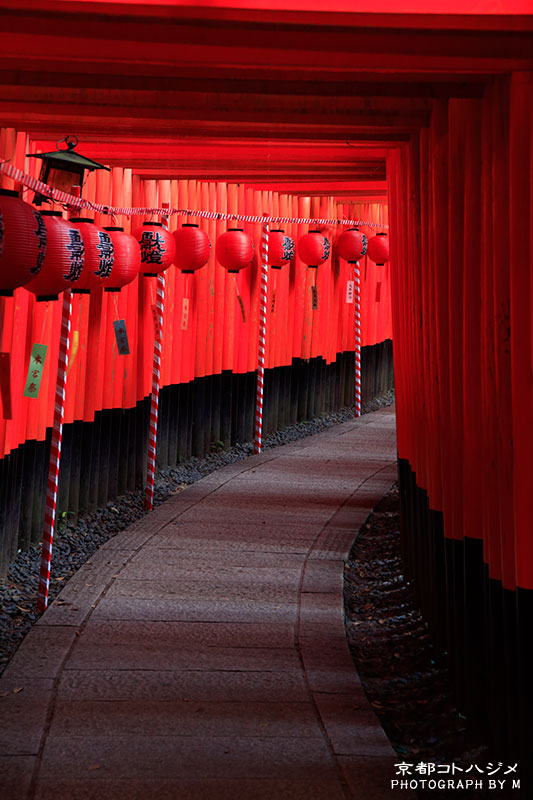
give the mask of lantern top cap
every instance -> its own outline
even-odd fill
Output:
[[[106,226],[108,227],[104,227],[104,229],[105,231],[124,232],[124,228],[120,226]]]
[[[0,196],[12,197],[17,198],[20,196],[18,191],[1,188],[0,189]]]
[[[64,165],[76,166],[91,171],[98,169],[104,169],[110,172],[110,168],[103,165],[77,152],[73,152],[78,142],[78,137],[74,136],[67,136],[56,143],[56,150],[44,153],[36,154],[27,154],[28,157],[34,157],[43,160],[52,160],[60,163]],[[66,149],[59,147],[63,142],[67,145]]]

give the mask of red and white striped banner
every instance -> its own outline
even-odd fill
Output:
[[[355,288],[354,295],[354,313],[355,328],[354,332],[355,336],[355,417],[361,416],[362,405],[361,404],[361,328],[360,305],[360,279],[359,262],[355,262],[354,267],[354,284]]]
[[[66,289],[63,295],[60,342],[54,413],[46,501],[45,521],[43,535],[40,573],[37,606],[39,611],[44,612],[48,604],[48,600],[52,553],[56,514],[57,495],[60,461],[66,387],[66,377],[68,365],[68,353],[72,306],[71,297],[71,289]]]
[[[8,163],[0,163],[0,172],[13,179],[17,182],[43,195],[56,202],[80,209],[90,209],[96,212],[109,215],[142,216],[150,215],[164,217],[168,217],[172,215],[191,216],[211,220],[231,220],[252,223],[260,223],[264,222],[264,217],[256,215],[231,214],[222,212],[172,208],[124,207],[116,207],[93,202],[52,188],[30,176]],[[310,224],[321,226],[333,226],[338,225],[354,227],[365,226],[371,228],[388,229],[389,225],[383,225],[376,222],[344,219],[322,219],[275,217],[269,217],[270,223],[289,224]]]
[[[165,276],[163,272],[157,275],[157,289],[156,310],[157,318],[155,327],[151,401],[148,445],[147,478],[144,503],[144,509],[148,511],[153,510],[156,458],[158,414],[161,367],[161,342],[163,326],[165,283]]]
[[[261,243],[261,276],[260,299],[259,337],[258,342],[258,360],[256,406],[254,452],[257,454],[261,452],[262,436],[263,405],[264,389],[264,372],[266,345],[267,297],[268,289],[268,255],[269,233],[269,223],[263,225]]]

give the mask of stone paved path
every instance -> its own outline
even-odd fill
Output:
[[[396,478],[394,413],[388,408],[318,435],[223,468],[185,490],[108,542],[73,578],[25,640],[0,681],[0,797],[5,800],[303,800],[387,799],[395,757],[362,690],[347,647],[342,616],[342,565],[358,528]]]

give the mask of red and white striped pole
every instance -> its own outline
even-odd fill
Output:
[[[267,301],[268,279],[268,256],[269,226],[267,222],[262,228],[261,251],[261,279],[260,302],[259,337],[258,344],[258,361],[255,426],[254,453],[257,454],[261,452],[262,436],[263,403],[264,387],[264,367],[265,361],[266,339]]]
[[[63,299],[58,367],[49,468],[46,501],[45,521],[43,533],[40,573],[38,592],[37,609],[42,612],[46,610],[48,603],[51,563],[55,525],[57,496],[65,399],[69,341],[72,308],[71,289],[66,289],[63,295]]]
[[[361,416],[361,330],[360,307],[360,279],[359,262],[355,262],[354,267],[354,285],[355,287],[354,298],[355,342],[355,417]]]
[[[161,272],[157,277],[157,292],[156,307],[157,323],[155,332],[154,345],[151,400],[148,445],[147,478],[145,492],[144,509],[148,511],[153,510],[154,491],[156,460],[158,413],[161,365],[161,343],[163,324],[165,284],[165,275]]]

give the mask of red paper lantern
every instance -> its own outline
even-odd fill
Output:
[[[134,234],[135,239],[139,242],[141,254],[141,275],[149,277],[153,277],[166,270],[174,261],[176,248],[173,235],[163,226],[162,222],[144,222],[142,228],[138,229]]]
[[[34,208],[20,199],[18,192],[0,188],[0,296],[12,296],[13,290],[28,283],[40,272],[46,253],[47,244],[46,229],[41,216]]]
[[[105,286],[104,291],[109,292],[117,292],[123,287],[132,282],[138,274],[140,269],[141,261],[140,249],[139,244],[135,237],[125,232],[123,227],[105,227],[104,230],[108,232],[113,244],[115,260],[109,284]]]
[[[24,288],[36,295],[37,301],[57,300],[59,294],[68,288],[74,288],[81,275],[84,261],[84,249],[80,231],[64,219],[59,211],[46,210],[41,212],[47,235],[47,248],[42,267],[38,275],[31,281]]]
[[[330,254],[331,248],[329,240],[318,230],[313,230],[302,236],[298,242],[298,254],[301,260],[311,268],[316,268],[327,260]]]
[[[191,273],[203,267],[208,262],[211,250],[211,246],[208,234],[204,231],[200,229],[198,225],[193,223],[185,223],[182,227],[173,233],[175,243],[176,251],[174,262],[177,268],[184,273]]]
[[[294,258],[295,252],[295,244],[293,239],[285,234],[282,229],[274,229],[269,232],[268,251],[268,262],[271,267],[275,269],[280,269]]]
[[[355,263],[367,253],[368,241],[366,236],[360,232],[358,228],[350,228],[342,232],[337,242],[337,252],[341,257],[350,263]]]
[[[381,266],[388,262],[390,257],[389,254],[389,242],[388,235],[384,233],[378,233],[375,237],[371,238],[368,243],[368,249],[367,253],[369,258],[376,263],[376,265]]]
[[[85,252],[84,265],[80,278],[73,289],[73,293],[88,293],[92,290],[108,284],[113,271],[114,261],[114,252],[113,243],[109,234],[103,229],[94,224],[94,220],[86,218],[76,218],[70,220],[71,224],[80,230]]]
[[[242,269],[248,266],[252,262],[254,251],[254,246],[253,241],[249,235],[244,233],[241,228],[230,228],[217,239],[216,244],[216,257],[220,264],[231,273],[237,273]]]

